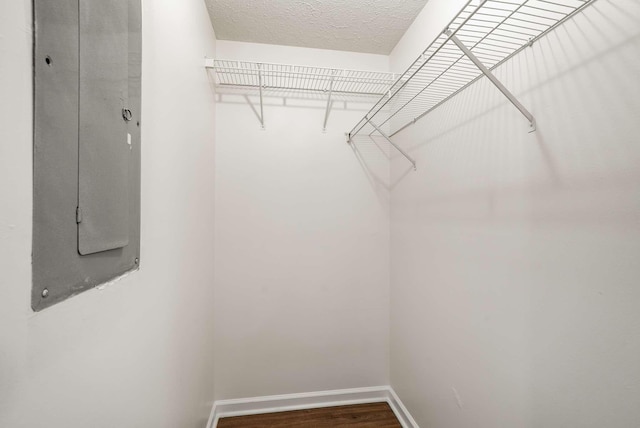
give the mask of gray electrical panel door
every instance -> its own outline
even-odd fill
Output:
[[[79,53],[79,189],[77,218],[78,226],[78,252],[85,255],[123,247],[129,243],[129,199],[128,195],[129,179],[129,165],[131,137],[127,134],[128,103],[128,0],[111,0],[107,1],[79,0],[79,22],[80,40]]]
[[[32,308],[38,311],[140,267],[140,218],[141,22],[141,0],[34,0],[34,128]]]

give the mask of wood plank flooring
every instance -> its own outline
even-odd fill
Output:
[[[315,409],[303,410],[257,415],[221,418],[218,423],[217,428],[255,428],[292,427],[325,428],[345,427],[364,428],[401,428],[400,424],[387,403],[368,404],[334,407]]]

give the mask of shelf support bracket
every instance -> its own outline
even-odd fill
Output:
[[[260,105],[260,120],[262,129],[265,129],[264,117],[263,100],[263,79],[262,68],[262,64],[258,64],[259,78],[259,83]]]
[[[450,39],[480,70],[507,98],[525,117],[530,123],[530,132],[534,132],[536,129],[536,122],[534,117],[518,100],[493,74],[471,51],[471,50],[464,45],[450,29],[446,29],[445,33]]]
[[[326,131],[327,124],[332,104],[332,96],[333,88],[336,72],[336,70],[334,70],[331,76],[329,89],[327,103],[324,120],[323,127],[323,132],[327,132]]]
[[[414,171],[417,169],[415,160],[412,158],[403,150],[397,145],[380,129],[367,117],[365,115],[365,120],[390,144],[408,160],[410,161],[413,166]]]

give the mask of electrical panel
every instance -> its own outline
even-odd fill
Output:
[[[34,0],[34,184],[32,308],[37,311],[138,268],[140,259],[140,149],[141,9],[140,0]]]

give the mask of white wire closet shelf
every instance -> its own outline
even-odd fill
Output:
[[[394,73],[330,68],[296,65],[214,59],[206,59],[206,67],[213,70],[216,78],[216,86],[220,87],[257,89],[260,96],[260,120],[264,128],[264,116],[263,97],[265,91],[302,91],[326,94],[327,102],[323,129],[325,129],[331,108],[333,95],[361,95],[378,97],[387,92],[395,81]]]
[[[349,133],[349,141],[359,134],[369,136],[377,132],[391,144],[416,167],[414,160],[392,142],[391,138],[426,115],[478,79],[485,76],[507,97],[529,122],[531,131],[535,130],[535,118],[490,71],[564,22],[596,0],[470,0],[444,30],[422,53]],[[389,130],[386,134],[382,129]]]

